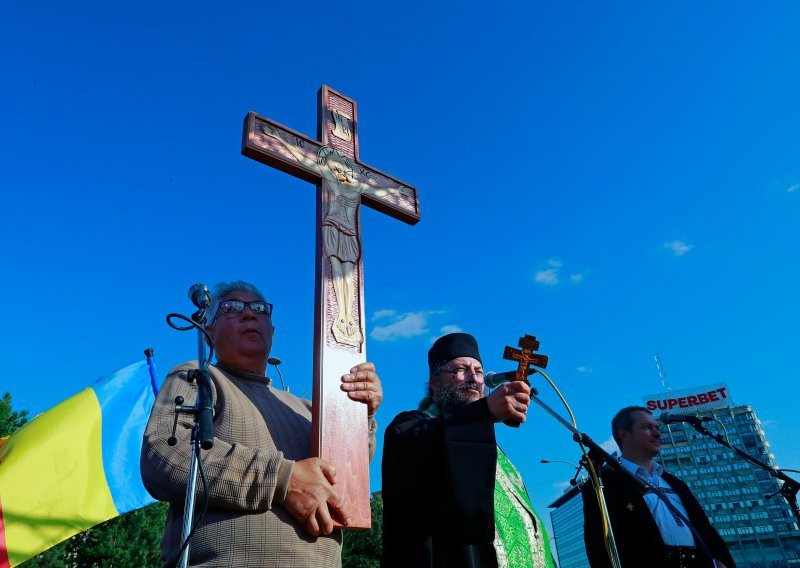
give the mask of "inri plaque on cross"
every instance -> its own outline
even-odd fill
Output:
[[[317,185],[316,270],[312,452],[337,468],[336,488],[348,502],[352,520],[349,528],[369,528],[371,524],[369,480],[368,437],[365,405],[352,401],[339,389],[341,376],[366,359],[364,288],[359,204],[363,204],[412,225],[420,221],[419,204],[415,188],[359,161],[357,108],[355,101],[323,85],[318,94],[318,140],[313,139],[251,112],[245,117],[242,150],[244,155]]]

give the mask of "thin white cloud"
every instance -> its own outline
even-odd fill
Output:
[[[457,325],[445,325],[440,328],[440,333],[445,334],[455,333],[463,331],[461,327]]]
[[[786,190],[790,193],[796,192],[799,188],[800,190],[800,184],[795,184],[791,186]]]
[[[557,268],[552,268],[550,269],[537,271],[534,278],[535,282],[544,285],[553,286],[557,285],[560,281]]]
[[[388,309],[383,309],[377,311],[373,313],[372,318],[373,321],[377,321],[383,319],[395,316],[397,314],[396,310]]]
[[[422,312],[410,312],[384,317],[391,317],[393,321],[385,325],[376,325],[369,336],[376,341],[390,341],[415,337],[428,333],[428,316],[431,312],[420,311]],[[381,310],[384,311],[392,311],[390,310]]]
[[[587,373],[591,372],[591,368],[582,365],[576,368],[576,371],[580,373]]]
[[[600,444],[601,447],[609,453],[613,453],[615,452],[620,453],[619,448],[616,442],[612,436]]]
[[[563,265],[563,261],[553,258],[545,260],[546,268],[536,271],[533,278],[535,283],[547,286],[556,286],[561,284],[567,280],[576,284],[582,282],[585,277],[584,273],[579,272],[575,272],[568,274],[562,273]]]
[[[679,257],[684,255],[690,251],[694,246],[683,241],[677,240],[666,242],[663,245],[666,249],[670,251],[674,256]]]

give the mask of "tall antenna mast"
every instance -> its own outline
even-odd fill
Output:
[[[657,354],[653,356],[660,378],[662,387],[668,391],[672,390],[667,380],[666,375],[660,356]]]

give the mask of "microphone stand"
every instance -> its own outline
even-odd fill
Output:
[[[686,516],[682,514],[660,488],[654,486],[647,481],[634,474],[623,465],[618,458],[611,455],[584,433],[580,432],[545,403],[536,396],[535,389],[532,389],[531,400],[540,406],[566,428],[573,433],[573,440],[589,448],[588,455],[591,462],[603,464],[635,487],[641,494],[653,493],[658,497],[676,518],[680,518],[691,531],[699,548],[703,550],[708,557],[713,559],[713,555],[699,533]],[[598,495],[604,504],[603,509],[604,520],[609,531],[608,540],[612,565],[616,568],[621,566],[618,552],[611,525],[601,477],[598,473],[596,487]]]
[[[618,471],[621,470],[632,478],[631,482],[641,485],[645,482],[634,476],[616,460],[586,435],[580,432],[549,406],[538,398],[536,389],[532,388],[530,398],[573,434],[573,439],[590,447],[589,456],[593,457],[592,452],[597,449],[596,456],[608,461],[609,467]],[[621,568],[621,563],[608,512],[607,504],[601,479],[598,474],[596,488],[598,497],[603,503],[602,512],[605,524],[608,528],[608,543],[612,568]]]
[[[178,396],[175,400],[175,415],[172,436],[167,440],[170,447],[178,444],[175,435],[179,413],[192,414],[195,422],[191,432],[191,451],[189,457],[189,472],[186,492],[181,539],[181,553],[177,566],[181,568],[188,568],[190,541],[193,531],[193,524],[197,487],[198,472],[202,467],[200,460],[201,449],[207,450],[213,447],[214,434],[213,421],[213,390],[210,373],[208,366],[211,353],[206,357],[206,340],[208,333],[205,328],[206,324],[206,313],[210,306],[210,293],[205,285],[197,284],[190,288],[189,297],[198,309],[189,319],[179,314],[168,314],[167,319],[168,325],[182,331],[197,328],[198,369],[189,371],[186,379],[190,382],[197,381],[198,391],[195,406],[185,406],[183,397]],[[172,323],[173,316],[190,322],[191,326],[181,327]]]
[[[798,505],[797,495],[800,490],[800,483],[787,475],[781,469],[776,469],[730,444],[720,433],[714,434],[709,431],[699,422],[690,422],[696,431],[704,436],[711,438],[720,444],[732,450],[739,456],[749,463],[758,467],[768,472],[772,477],[783,481],[783,483],[778,491],[765,497],[769,499],[777,494],[781,494],[789,504],[798,523],[800,523],[800,509]]]
[[[590,448],[588,452],[590,461],[603,464],[635,487],[643,494],[654,493],[675,517],[683,521],[693,534],[696,544],[709,558],[713,559],[713,555],[699,533],[687,517],[680,512],[666,495],[662,489],[653,485],[630,471],[621,463],[619,459],[611,455],[584,433],[580,432],[536,396],[535,389],[532,389],[531,400],[535,402],[565,427],[573,433],[573,440]],[[612,558],[615,567],[620,567],[618,551],[614,539],[602,484],[601,476],[597,474],[597,492],[604,505],[604,518],[609,530],[608,540]]]

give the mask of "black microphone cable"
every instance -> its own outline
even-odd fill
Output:
[[[204,325],[199,324],[189,317],[176,313],[171,313],[166,316],[166,321],[171,328],[180,331],[187,331],[196,328],[201,331],[204,335],[209,348],[209,354],[207,358],[208,362],[212,360],[214,352],[213,340]],[[179,319],[187,322],[191,325],[185,326],[181,326],[173,322],[172,319]]]

